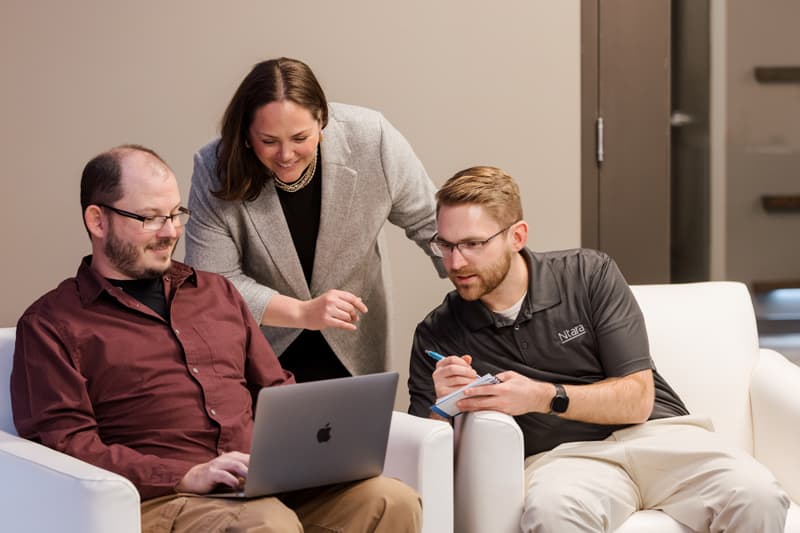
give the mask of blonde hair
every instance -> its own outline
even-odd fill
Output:
[[[502,226],[506,226],[523,219],[523,213],[519,189],[513,178],[497,167],[487,166],[476,166],[458,172],[446,182],[436,194],[437,206],[437,214],[441,206],[452,206],[464,204],[476,204],[481,206]]]

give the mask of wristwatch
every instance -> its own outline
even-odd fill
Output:
[[[569,404],[569,398],[562,384],[554,384],[556,392],[550,403],[550,410],[548,414],[560,414],[567,411]]]

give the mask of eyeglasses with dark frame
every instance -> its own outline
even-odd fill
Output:
[[[178,207],[178,212],[170,215],[163,215],[145,216],[124,210],[105,204],[95,204],[102,208],[108,209],[119,215],[142,222],[143,229],[149,231],[159,231],[166,223],[168,219],[172,224],[175,228],[183,227],[191,215],[191,211],[187,208],[183,207]]]
[[[442,257],[451,257],[455,249],[458,249],[462,256],[467,257],[474,257],[482,252],[486,245],[493,239],[506,231],[519,221],[516,221],[483,240],[470,240],[457,243],[453,243],[439,238],[437,233],[429,240],[429,246],[435,256]]]

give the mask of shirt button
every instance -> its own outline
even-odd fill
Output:
[[[197,374],[199,373],[199,369],[197,367],[193,367],[192,370],[193,373]]]
[[[214,408],[210,409],[210,411],[211,415],[212,415],[216,416],[216,412]]]
[[[520,327],[517,323],[514,327],[515,331],[517,331],[521,328]]]

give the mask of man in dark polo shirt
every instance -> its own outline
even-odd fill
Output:
[[[455,290],[417,326],[410,361],[410,412],[419,416],[435,416],[429,408],[435,401],[490,371],[502,382],[475,387],[457,404],[461,411],[496,410],[516,417],[525,439],[527,493],[521,527],[526,532],[614,531],[632,513],[641,509],[660,509],[695,531],[781,532],[789,501],[768,470],[745,453],[726,446],[714,434],[707,419],[690,415],[681,400],[654,368],[641,312],[617,265],[605,253],[584,249],[535,254],[525,247],[529,228],[523,218],[519,190],[511,177],[495,167],[474,167],[457,173],[437,192],[437,233],[431,241],[431,249],[442,258]],[[446,356],[437,362],[425,353],[428,349]]]
[[[156,153],[140,146],[125,145],[101,154],[86,164],[81,181],[83,220],[91,240],[92,255],[84,258],[75,277],[66,280],[31,306],[19,320],[11,381],[11,398],[15,425],[20,435],[126,477],[139,489],[143,532],[286,531],[420,531],[421,509],[417,493],[398,481],[380,476],[367,480],[242,501],[201,497],[220,486],[238,487],[247,475],[255,398],[262,387],[293,383],[293,375],[284,371],[238,292],[223,276],[195,270],[171,258],[190,212],[181,205],[176,177]]]

